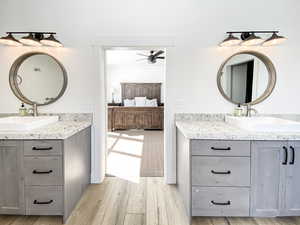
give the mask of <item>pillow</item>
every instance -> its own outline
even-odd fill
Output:
[[[158,106],[157,99],[146,99],[146,106],[151,107],[157,107]]]
[[[124,106],[126,107],[130,107],[135,106],[135,100],[133,99],[124,99]]]
[[[144,107],[146,104],[146,97],[135,97],[135,106],[140,107]]]

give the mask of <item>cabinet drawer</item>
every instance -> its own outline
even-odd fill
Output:
[[[62,160],[60,156],[46,157],[40,156],[42,157],[24,157],[25,177],[25,185],[62,185],[63,183],[62,164]]]
[[[191,149],[192,155],[206,155],[225,156],[250,156],[250,141],[233,141],[211,140],[192,140],[191,143]]]
[[[43,141],[37,140],[39,141],[24,141],[24,155],[61,155],[62,153],[62,143],[61,141],[51,140],[47,140]]]
[[[217,187],[192,187],[192,216],[249,216],[249,189],[247,188]]]
[[[192,156],[192,185],[207,186],[250,186],[250,158],[246,157],[220,157],[198,156]]]
[[[62,186],[32,186],[26,188],[26,214],[29,215],[62,215],[63,213],[63,190]]]

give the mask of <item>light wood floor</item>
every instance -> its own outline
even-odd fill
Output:
[[[155,131],[133,130],[128,131],[117,131],[108,133],[108,146],[107,169],[107,174],[123,178],[127,178],[129,176],[131,179],[128,180],[135,180],[139,177],[162,177],[164,174],[164,142],[163,131]]]
[[[188,225],[188,224],[180,198],[178,197],[176,189],[174,185],[165,185],[162,178],[141,178],[139,185],[119,178],[110,177],[105,179],[104,184],[94,185],[90,185],[71,216],[66,225]],[[284,218],[203,218],[199,217],[192,220],[192,225],[300,225],[300,217]],[[15,216],[0,216],[0,225],[62,225],[61,218],[57,217]]]

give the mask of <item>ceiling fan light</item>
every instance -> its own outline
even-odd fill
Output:
[[[220,43],[219,46],[224,47],[229,47],[238,45],[242,42],[241,41],[239,38],[235,37],[230,33],[229,36]]]
[[[29,35],[21,38],[20,41],[22,43],[29,46],[42,46],[42,45],[38,39],[34,38],[33,34],[31,32]]]
[[[0,44],[11,46],[22,46],[22,42],[21,44],[17,39],[16,40],[10,32],[6,37],[1,37],[0,40]]]
[[[262,37],[256,36],[253,32],[250,36],[241,43],[242,46],[253,46],[261,44],[261,43],[265,41],[261,38]]]
[[[269,46],[278,45],[286,41],[288,39],[282,36],[280,36],[275,33],[273,33],[271,37],[266,40],[266,41],[262,43],[262,46]]]
[[[48,46],[57,47],[63,47],[63,46],[60,41],[59,41],[55,38],[53,34],[52,34],[47,38],[45,38],[41,40],[41,43]]]

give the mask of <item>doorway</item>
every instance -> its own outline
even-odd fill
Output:
[[[114,176],[134,182],[139,182],[140,177],[164,177],[164,125],[165,83],[165,70],[166,50],[161,48],[110,48],[105,50],[106,95],[108,125],[107,130],[106,169],[106,176]]]

